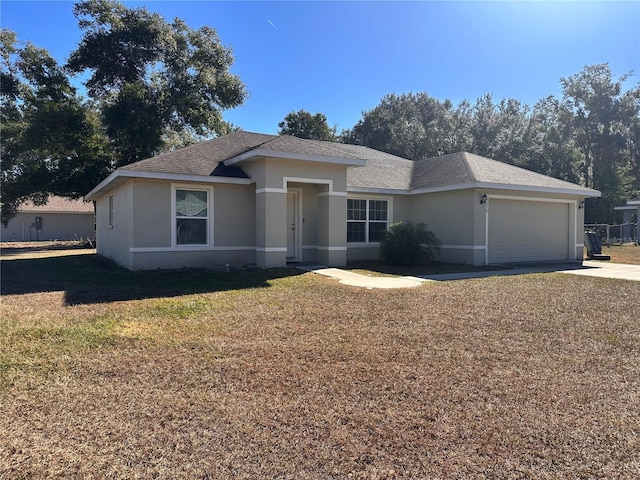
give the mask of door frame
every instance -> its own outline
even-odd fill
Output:
[[[288,256],[289,250],[289,236],[287,233],[287,261],[296,262],[302,262],[302,230],[303,222],[302,209],[303,189],[296,187],[287,187],[287,203],[288,203],[290,193],[293,197],[293,208],[294,244],[292,245],[294,256]],[[287,204],[286,219],[286,229],[290,228],[288,214],[288,206]]]

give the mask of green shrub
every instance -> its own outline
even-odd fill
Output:
[[[416,265],[421,265],[433,262],[439,252],[442,242],[431,231],[427,230],[424,223],[414,225],[408,221],[403,221],[390,225],[384,234],[380,246],[380,261],[385,264],[401,266]]]

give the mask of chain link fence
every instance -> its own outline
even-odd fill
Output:
[[[585,233],[595,233],[600,241],[602,245],[612,246],[613,245],[634,244],[638,245],[638,223],[626,223],[624,224],[611,225],[605,224],[585,224],[584,229]]]

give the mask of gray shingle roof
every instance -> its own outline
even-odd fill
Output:
[[[207,176],[212,175],[218,164],[229,158],[242,154],[272,140],[278,136],[239,131],[231,133],[231,134],[198,143],[144,160],[120,168],[126,170]]]
[[[369,189],[407,191],[435,189],[451,187],[462,188],[480,184],[492,184],[510,187],[521,186],[527,188],[564,190],[570,193],[597,192],[584,187],[466,152],[456,153],[417,161],[413,161],[362,146],[322,141],[300,139],[295,137],[271,135],[239,131],[141,161],[120,168],[124,170],[170,174],[248,178],[242,169],[222,163],[252,151],[281,152],[293,155],[366,160],[366,166],[349,167],[347,173],[347,187],[357,190]]]
[[[585,187],[551,177],[518,167],[467,152],[460,152],[438,157],[417,161],[413,177],[412,189],[431,188],[475,183],[531,187],[554,189],[585,190]]]
[[[347,158],[356,159],[365,159],[350,153],[345,149],[339,148],[341,144],[330,142],[325,142],[302,139],[290,136],[278,136],[260,146],[261,149],[270,150],[276,152],[284,152],[304,155]]]

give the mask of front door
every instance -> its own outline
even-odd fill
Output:
[[[290,189],[287,193],[287,221],[286,225],[287,231],[287,259],[290,261],[300,261],[301,249],[301,237],[299,227],[300,208],[299,204],[300,200],[300,191]]]

